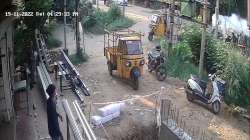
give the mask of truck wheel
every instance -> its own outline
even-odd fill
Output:
[[[160,81],[164,81],[166,79],[167,75],[167,71],[165,67],[161,65],[157,67],[156,70],[156,75],[158,80]]]
[[[112,76],[112,65],[110,61],[107,62],[109,74]]]
[[[148,35],[148,40],[151,41],[153,40],[153,33],[151,31]]]
[[[217,114],[220,112],[220,107],[221,105],[219,101],[217,99],[216,101],[212,103],[212,108],[214,113]]]
[[[148,71],[151,72],[153,71],[153,67],[151,63],[153,62],[149,61],[148,64]]]
[[[139,79],[138,78],[134,78],[133,81],[133,88],[134,90],[138,90],[139,86]]]

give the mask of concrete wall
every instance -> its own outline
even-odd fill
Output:
[[[5,19],[0,24],[0,42],[1,56],[2,56],[0,59],[2,67],[2,77],[0,77],[1,82],[0,83],[0,121],[9,121],[13,118],[14,114],[13,103],[13,93],[14,95],[13,88],[14,83],[13,78],[14,67],[13,56],[13,22],[14,18],[7,18]]]

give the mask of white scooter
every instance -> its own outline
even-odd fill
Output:
[[[217,114],[220,112],[221,100],[222,95],[226,94],[225,93],[225,81],[224,81],[219,78],[214,74],[213,75],[209,74],[209,80],[211,80],[212,84],[213,90],[212,94],[207,93],[207,82],[204,81],[198,78],[197,76],[191,75],[187,82],[185,89],[188,101],[192,101],[195,99],[202,101],[204,103],[208,104],[212,104],[212,109],[215,114]]]

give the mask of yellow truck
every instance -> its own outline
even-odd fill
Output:
[[[110,32],[106,30],[104,36],[104,56],[106,56],[109,73],[111,75],[113,75],[113,71],[117,70],[116,71],[118,76],[131,82],[133,86],[134,89],[137,90],[139,86],[139,77],[142,75],[143,71],[143,66],[145,63],[142,46],[141,39],[142,34],[132,30],[129,29],[116,32]]]

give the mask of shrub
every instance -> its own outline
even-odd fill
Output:
[[[179,61],[186,62],[190,62],[193,57],[191,50],[191,49],[188,45],[186,41],[184,41],[178,44],[177,45],[177,46],[173,48],[173,54],[177,59],[178,57]]]
[[[199,26],[195,24],[187,26],[184,29],[184,31],[181,36],[182,36],[182,41],[186,42],[187,44],[191,49],[193,57],[192,58],[192,62],[196,65],[200,64],[199,63],[200,54],[201,38],[202,35],[201,30]]]
[[[71,62],[75,65],[78,65],[82,63],[87,61],[89,57],[87,54],[82,51],[82,49],[79,51],[81,51],[80,55],[74,54],[70,55],[69,58]]]
[[[105,28],[109,29],[107,30],[114,31],[119,30],[125,28],[127,28],[133,25],[134,23],[134,21],[126,17],[124,18],[119,18],[115,20]]]
[[[166,65],[167,69],[167,73],[169,76],[176,77],[182,80],[186,80],[189,78],[190,74],[195,74],[197,75],[199,71],[197,66],[193,65],[195,64],[190,63],[192,59],[193,54],[192,56],[191,48],[189,47],[187,42],[182,42],[178,44],[177,45],[177,46],[173,48],[173,49],[169,55]],[[161,41],[161,45],[165,51],[164,52],[166,56],[167,54],[168,46],[166,42],[165,41]]]
[[[112,5],[108,11],[106,12],[102,11],[98,9],[95,10],[91,13],[83,18],[82,21],[83,25],[87,31],[94,33],[104,33],[104,29],[106,28],[111,31],[117,30],[130,27],[131,26],[134,24],[133,20],[130,19],[121,15],[121,11],[119,7],[116,5]]]
[[[206,68],[209,73],[215,73],[215,72],[219,74],[223,73],[223,69],[225,68],[227,60],[228,54],[228,50],[226,49],[231,49],[226,46],[230,45],[225,43],[225,42],[212,38],[213,39],[208,40],[208,44],[209,44],[206,51],[205,55],[206,61]]]
[[[242,106],[250,105],[250,64],[246,57],[242,56],[240,52],[239,51],[231,50],[228,52],[228,56],[226,60],[222,75],[224,79],[228,82],[228,93],[226,97],[226,101],[230,104],[231,103]]]
[[[114,4],[112,5],[111,6],[109,9],[107,13],[107,18],[106,16],[107,19],[110,23],[117,19],[118,18],[120,18],[122,16],[121,11],[122,10],[118,7],[119,6]]]
[[[167,73],[169,76],[178,78],[182,80],[187,80],[189,78],[190,74],[193,74],[198,75],[199,72],[198,67],[193,64],[189,62],[186,62],[180,61],[180,58],[176,56],[170,56],[167,61]]]
[[[95,24],[96,26],[97,20],[94,15],[89,15],[87,16],[84,18],[83,17],[82,23],[85,29],[86,27],[87,29],[93,27]]]

